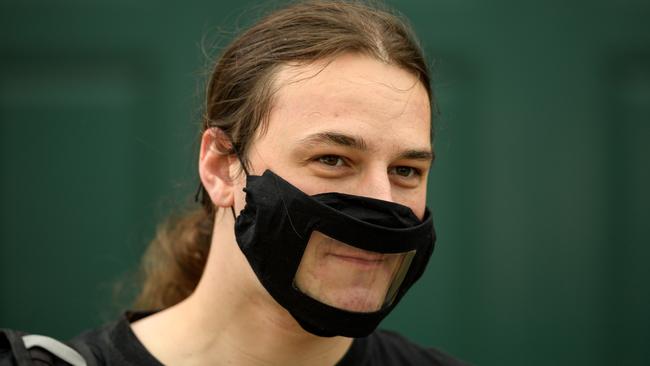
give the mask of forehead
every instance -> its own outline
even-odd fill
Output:
[[[274,82],[276,91],[266,133],[273,140],[286,144],[291,139],[299,139],[311,134],[326,130],[363,137],[373,147],[384,144],[397,148],[404,145],[417,145],[422,148],[430,145],[430,104],[427,92],[421,82],[411,73],[394,65],[387,64],[370,57],[354,54],[346,54],[331,60],[318,62],[305,65],[285,65],[276,75]],[[266,136],[257,136],[262,139]]]

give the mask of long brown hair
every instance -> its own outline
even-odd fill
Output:
[[[259,128],[264,128],[273,102],[273,78],[279,67],[291,63],[307,63],[335,57],[342,53],[353,52],[373,57],[383,62],[393,64],[411,72],[419,78],[433,102],[428,68],[420,48],[410,28],[403,19],[379,5],[360,2],[326,0],[299,2],[277,10],[263,18],[229,44],[215,63],[207,86],[202,129],[217,128],[223,131],[233,144],[233,148],[245,163],[252,137]],[[203,194],[200,207],[164,222],[157,230],[157,234],[144,255],[142,266],[143,279],[142,288],[135,305],[142,309],[162,309],[178,303],[193,292],[202,274],[210,247],[212,230],[216,209],[207,194]]]

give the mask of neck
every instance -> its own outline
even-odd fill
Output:
[[[344,355],[352,342],[350,338],[338,337],[326,338],[313,335],[303,330],[287,311],[275,302],[260,284],[234,239],[234,220],[229,211],[221,210],[216,219],[210,253],[203,275],[194,293],[188,298],[177,305],[133,324],[134,331],[152,353],[165,364],[226,364],[249,365],[333,365]],[[168,331],[163,329],[174,329],[173,335]]]

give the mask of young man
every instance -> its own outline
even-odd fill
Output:
[[[426,63],[408,28],[395,15],[356,3],[320,1],[295,4],[270,14],[232,42],[215,65],[208,89],[198,168],[202,186],[202,209],[162,229],[147,257],[149,275],[138,303],[149,311],[129,314],[117,322],[79,337],[71,343],[85,359],[98,359],[100,364],[141,365],[455,365],[461,364],[438,350],[420,348],[395,333],[374,330],[424,271],[435,242],[432,219],[426,207],[427,174],[432,161],[431,120],[432,99]]]

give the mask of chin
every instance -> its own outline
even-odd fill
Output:
[[[374,312],[380,310],[383,304],[384,297],[378,294],[378,291],[373,291],[372,289],[362,288],[353,288],[349,289],[344,289],[337,291],[332,295],[327,303],[340,309],[355,312]]]

